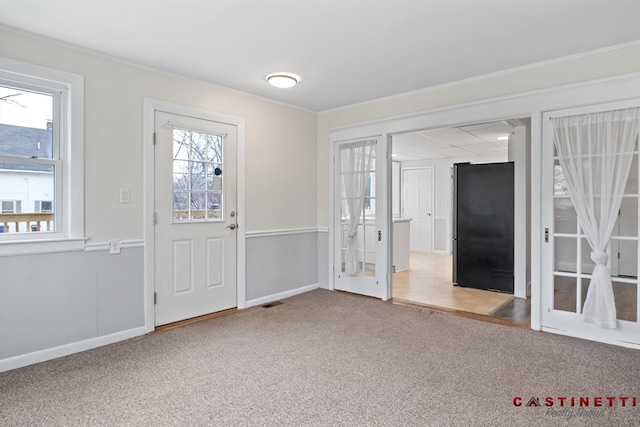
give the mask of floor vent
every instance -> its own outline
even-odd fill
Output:
[[[277,306],[283,304],[282,302],[278,301],[274,302],[273,302],[262,305],[261,307],[265,308],[269,308]]]

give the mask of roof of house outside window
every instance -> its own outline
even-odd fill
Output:
[[[52,129],[29,128],[4,124],[0,124],[0,156],[23,158],[46,158],[51,159],[53,156],[53,134]],[[0,162],[0,169],[19,170],[51,170],[46,166],[42,167],[37,165],[23,165],[12,163]]]

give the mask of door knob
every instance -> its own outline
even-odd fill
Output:
[[[234,230],[237,226],[236,224],[232,224],[226,227],[229,228],[232,230]]]

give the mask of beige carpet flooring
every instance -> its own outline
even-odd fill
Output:
[[[512,399],[556,397],[640,396],[640,351],[474,320],[337,292],[317,290],[284,300],[271,308],[257,307],[0,374],[0,426],[537,426],[638,426],[640,407],[622,406],[619,401],[606,408],[571,408],[561,416],[559,407],[516,407]]]

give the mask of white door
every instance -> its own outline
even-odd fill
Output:
[[[584,114],[630,107],[627,102],[550,112],[543,115],[543,186],[542,226],[544,230],[542,237],[542,276],[541,299],[542,304],[541,321],[542,329],[593,340],[640,348],[640,316],[638,310],[640,303],[638,256],[639,252],[638,225],[638,209],[640,202],[638,194],[638,142],[636,142],[632,167],[623,197],[621,208],[621,217],[615,226],[607,252],[609,259],[608,266],[611,272],[617,318],[617,329],[605,329],[582,320],[582,310],[589,286],[594,264],[590,257],[591,250],[569,195],[564,176],[553,142],[553,131],[550,118]]]
[[[161,325],[231,308],[236,307],[237,284],[236,275],[236,126],[161,112],[155,112],[155,230],[155,290],[156,294],[155,325]]]
[[[388,272],[390,261],[389,211],[390,207],[388,194],[389,186],[388,182],[390,165],[387,158],[387,145],[383,138],[366,140],[373,144],[366,150],[372,150],[373,160],[364,170],[350,171],[341,159],[342,150],[348,145],[365,141],[354,141],[336,145],[335,153],[334,182],[335,207],[334,216],[334,289],[371,296],[384,299],[388,299]],[[364,202],[360,211],[354,214],[354,222],[351,221],[345,184],[354,178],[362,180],[366,186]],[[349,239],[353,239],[356,247],[357,268],[351,272],[347,266]]]
[[[404,169],[402,174],[403,190],[402,196],[403,208],[402,216],[405,218],[410,218],[410,250],[425,253],[433,253],[433,176],[434,172],[432,167],[416,169]]]

